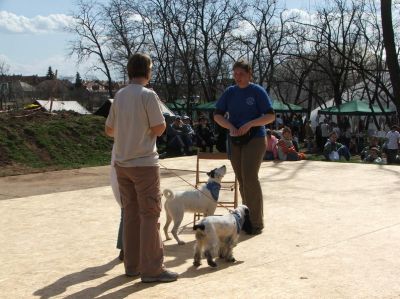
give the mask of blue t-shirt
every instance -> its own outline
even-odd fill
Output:
[[[251,83],[245,88],[241,88],[236,85],[228,87],[217,102],[216,105],[216,109],[224,112],[228,112],[228,120],[237,128],[239,128],[246,123],[260,117],[268,112],[272,110],[272,103],[265,89],[257,84]],[[266,135],[265,126],[261,126],[255,136],[258,137],[262,137]]]

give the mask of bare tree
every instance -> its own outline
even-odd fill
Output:
[[[381,0],[382,31],[383,31],[384,44],[386,52],[386,60],[388,67],[393,90],[393,101],[396,107],[398,112],[400,111],[400,68],[396,48],[394,37],[394,33],[392,19],[392,9],[391,11],[392,4],[392,0]]]
[[[197,31],[198,49],[198,54],[195,61],[196,69],[206,102],[216,100],[217,94],[223,87],[219,82],[223,82],[226,77],[224,73],[224,68],[227,63],[231,64],[229,53],[233,48],[234,44],[237,42],[233,36],[233,31],[238,29],[238,23],[247,6],[242,3],[237,3],[236,1],[226,0],[214,1],[205,0],[201,1],[194,1],[195,19],[195,26]]]
[[[110,97],[113,98],[113,88],[112,77],[110,69],[111,54],[112,50],[110,46],[110,41],[107,37],[106,26],[104,22],[102,6],[100,6],[97,2],[90,0],[79,0],[77,7],[78,7],[78,11],[73,16],[74,22],[66,29],[76,35],[77,39],[71,42],[70,55],[77,54],[79,63],[92,57],[98,58],[99,63],[93,66],[93,70],[101,71],[107,78],[108,84],[107,88]]]
[[[285,10],[279,8],[276,0],[257,0],[249,2],[249,7],[243,16],[244,23],[252,28],[245,34],[238,38],[244,45],[243,51],[252,65],[257,82],[262,86],[266,81],[268,92],[274,84],[275,77],[274,76],[276,68],[288,57],[284,53],[289,51],[289,47],[292,41],[290,37],[294,34],[295,27],[289,25],[294,18],[293,16],[288,16]]]
[[[0,77],[2,77],[8,75],[10,70],[10,66],[5,62],[6,61],[0,60]]]
[[[143,26],[142,17],[137,12],[135,2],[123,0],[111,0],[109,4],[104,5],[104,21],[108,28],[106,35],[110,43],[110,47],[113,49],[110,53],[110,61],[115,67],[119,69],[125,82],[126,80],[126,66],[129,58],[132,54],[141,50],[146,46],[146,33]]]

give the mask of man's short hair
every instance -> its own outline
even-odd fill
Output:
[[[127,66],[128,75],[129,79],[137,78],[142,77],[147,78],[149,79],[152,66],[152,62],[150,56],[146,54],[142,53],[136,53],[130,57]]]

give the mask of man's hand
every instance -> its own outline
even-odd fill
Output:
[[[114,129],[110,127],[109,128],[106,124],[105,129],[105,134],[110,137],[114,137]]]

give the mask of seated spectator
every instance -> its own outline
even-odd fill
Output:
[[[205,117],[200,117],[198,121],[199,121],[199,123],[195,128],[195,130],[197,145],[203,153],[204,152],[206,151],[208,146],[210,152],[213,152],[213,147],[215,143],[215,137],[213,132],[209,124],[208,123],[208,119]]]
[[[182,155],[187,155],[191,154],[191,150],[192,142],[190,138],[185,134],[184,130],[183,123],[180,116],[176,116],[173,122],[167,129],[168,143],[168,147],[176,151]]]
[[[378,164],[383,164],[383,160],[381,156],[381,153],[379,149],[375,147],[371,147],[368,152],[368,153],[364,159],[363,160],[364,162]]]
[[[348,162],[350,159],[350,153],[347,147],[336,141],[338,137],[335,131],[332,131],[329,135],[329,137],[324,147],[323,153],[326,159],[330,161],[336,161],[340,160],[340,159],[343,155]]]
[[[277,148],[278,139],[273,135],[271,130],[267,128],[266,133],[266,151],[264,156],[264,160],[273,160],[278,159],[278,155]]]
[[[360,156],[361,160],[365,161],[367,157],[370,155],[370,151],[373,147],[375,152],[375,150],[376,150],[379,157],[382,157],[381,147],[380,149],[378,138],[377,139],[374,135],[373,137],[370,137],[370,141],[368,146],[364,147],[360,154]],[[373,162],[371,161],[366,161],[367,162]]]
[[[195,131],[193,130],[189,116],[186,116],[186,115],[182,117],[183,125],[183,133],[192,141],[192,145],[195,137]]]
[[[300,160],[305,159],[305,155],[302,153],[297,152],[293,143],[291,131],[289,127],[284,127],[282,131],[282,138],[278,141],[277,146],[277,150],[279,159],[285,161],[296,161]]]

